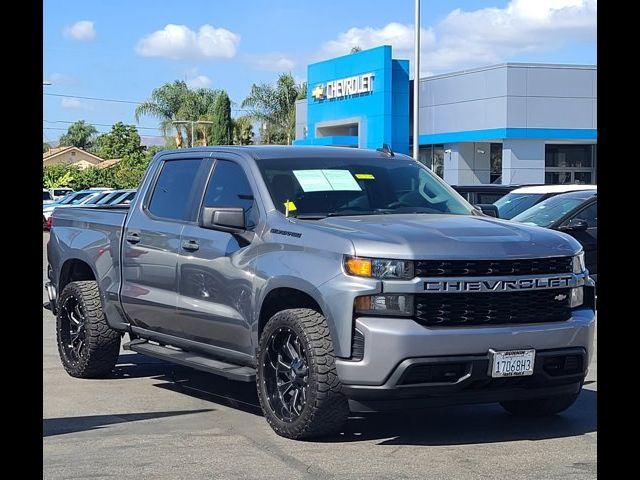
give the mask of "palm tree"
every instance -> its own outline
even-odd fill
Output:
[[[160,127],[165,137],[173,128],[176,132],[175,141],[178,148],[182,146],[183,142],[182,125],[171,123],[176,120],[185,120],[179,116],[184,108],[185,101],[191,93],[184,81],[177,80],[172,83],[165,84],[160,87],[153,90],[151,95],[151,99],[140,104],[135,111],[135,116],[137,123],[141,115],[148,115],[156,117],[160,120]],[[190,133],[188,128],[186,128],[188,139],[190,138]]]
[[[249,94],[242,103],[242,108],[249,108],[249,116],[254,120],[258,121],[272,129],[277,136],[282,136],[289,145],[295,136],[295,101],[306,94],[306,84],[297,85],[291,73],[284,73],[279,76],[275,87],[267,84],[253,85]]]

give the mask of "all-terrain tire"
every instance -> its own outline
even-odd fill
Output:
[[[336,372],[333,344],[325,317],[313,309],[299,308],[283,310],[277,313],[268,321],[260,337],[256,380],[259,401],[267,421],[276,433],[289,439],[305,439],[333,435],[339,433],[347,420],[349,413],[348,401],[341,391],[341,384]],[[308,366],[308,372],[306,392],[306,403],[298,417],[293,421],[285,422],[275,414],[269,401],[265,377],[270,372],[265,368],[267,360],[267,348],[271,335],[283,328],[292,330],[298,337],[306,353]]]
[[[56,328],[58,349],[63,366],[69,375],[80,378],[93,378],[105,376],[112,371],[118,359],[120,346],[121,334],[109,326],[104,315],[97,281],[78,281],[69,283],[64,289],[58,301],[58,311],[56,319]],[[69,342],[69,337],[67,333],[69,319],[64,316],[68,314],[64,308],[67,301],[78,305],[81,316],[84,320],[84,330],[83,334],[84,344],[77,355],[68,348]]]
[[[578,397],[579,393],[574,394],[565,395],[541,399],[524,400],[520,400],[500,402],[501,406],[510,413],[516,416],[527,417],[540,417],[551,416],[563,412],[573,405]]]

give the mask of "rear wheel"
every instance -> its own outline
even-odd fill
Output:
[[[579,394],[572,394],[543,399],[521,400],[500,402],[501,406],[510,413],[517,416],[528,417],[541,417],[554,415],[563,412],[574,404]]]
[[[267,420],[276,433],[287,438],[300,439],[336,434],[340,431],[347,419],[349,412],[347,400],[341,392],[341,385],[336,373],[332,341],[324,316],[312,309],[290,309],[279,312],[271,318],[265,327],[260,339],[257,375],[257,389],[261,406]]]
[[[65,287],[58,302],[58,311],[56,319],[57,340],[60,357],[65,370],[73,377],[86,378],[100,377],[106,375],[112,371],[117,361],[119,354],[121,334],[109,327],[103,312],[97,281],[79,281],[70,283]]]

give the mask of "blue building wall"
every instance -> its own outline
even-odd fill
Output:
[[[346,145],[367,148],[379,148],[385,143],[390,144],[392,149],[401,153],[409,153],[409,60],[393,60],[391,46],[382,46],[376,48],[309,65],[308,69],[307,124],[307,137],[293,142],[299,145]],[[313,96],[314,89],[319,86],[324,86],[329,82],[362,74],[373,73],[373,88],[371,92],[356,94],[338,98],[328,98],[318,99]],[[318,130],[330,131],[333,125],[339,128],[341,122],[358,125],[358,135],[352,135],[341,132],[337,135],[328,135]]]

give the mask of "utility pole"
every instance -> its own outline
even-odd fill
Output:
[[[176,121],[172,121],[173,124],[191,124],[191,142],[190,147],[193,147],[195,139],[194,134],[194,125],[197,124],[212,124],[215,122],[211,121],[198,120],[196,121],[182,120],[178,120]]]
[[[415,19],[414,50],[414,73],[413,96],[413,156],[416,161],[419,157],[419,89],[420,67],[420,0],[415,0]]]

